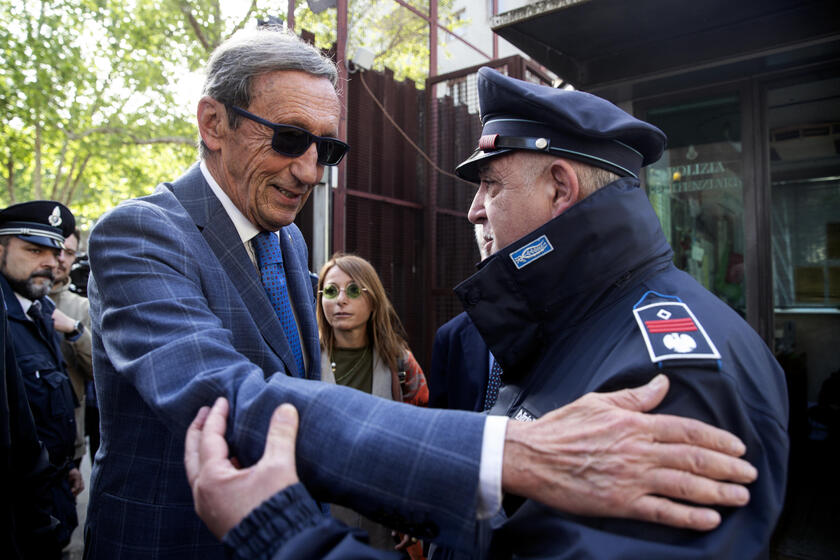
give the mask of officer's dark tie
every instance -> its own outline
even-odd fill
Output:
[[[43,308],[41,302],[35,299],[30,306],[26,314],[31,318],[41,334],[44,338],[49,339],[49,326],[43,312]]]
[[[260,270],[262,282],[271,303],[281,323],[284,333],[293,353],[297,370],[291,373],[296,377],[304,377],[305,370],[297,326],[289,298],[283,264],[282,254],[277,233],[262,231],[252,241],[258,266]]]
[[[493,359],[493,363],[488,380],[487,388],[485,398],[484,410],[487,411],[493,407],[497,399],[501,383],[502,368],[497,360]]]

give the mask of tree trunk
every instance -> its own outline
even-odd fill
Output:
[[[35,199],[38,200],[43,199],[42,180],[42,146],[41,142],[42,136],[42,127],[40,121],[36,117],[35,128],[34,157],[34,167],[32,179],[33,193]]]
[[[72,200],[76,190],[80,182],[86,167],[88,163],[92,156],[89,152],[85,157],[81,164],[77,173],[68,191],[64,197],[63,203],[68,206],[69,206]],[[74,164],[75,167],[75,161]]]
[[[7,190],[9,197],[9,204],[15,204],[14,185],[14,160],[10,149],[7,164],[7,170],[8,174],[7,179]]]

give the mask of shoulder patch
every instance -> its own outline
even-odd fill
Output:
[[[669,360],[720,360],[721,356],[703,327],[687,305],[674,296],[667,296],[648,290],[633,308],[634,315],[642,334],[652,362],[657,363]]]
[[[540,237],[511,253],[510,257],[517,268],[520,269],[528,265],[549,253],[553,251],[553,247],[545,234]]]

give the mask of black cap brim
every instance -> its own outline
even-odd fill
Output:
[[[514,151],[511,149],[499,149],[485,152],[479,148],[475,150],[471,156],[457,166],[455,170],[456,174],[463,179],[475,183],[480,183],[479,170],[486,160]]]
[[[41,246],[58,249],[64,249],[64,244],[55,239],[38,235],[16,235],[19,239]]]

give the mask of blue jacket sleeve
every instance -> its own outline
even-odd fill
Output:
[[[316,558],[324,560],[398,560],[401,556],[395,552],[384,551],[373,548],[367,542],[367,535],[357,529],[351,529],[320,511],[301,483],[298,483],[279,492],[256,508],[224,537],[223,542],[235,560],[295,560],[303,558]]]
[[[317,499],[350,506],[370,517],[428,539],[437,538],[458,547],[470,547],[474,532],[479,460],[484,417],[464,413],[426,410],[384,400],[344,387],[290,377],[269,368],[276,360],[266,345],[264,325],[257,324],[243,302],[263,288],[258,283],[250,293],[234,282],[206,242],[210,225],[202,232],[182,209],[137,201],[119,207],[99,220],[90,241],[92,278],[90,286],[97,392],[110,394],[110,405],[102,397],[103,417],[125,426],[142,416],[178,435],[164,446],[137,432],[136,441],[114,442],[151,458],[165,452],[174,459],[182,450],[182,435],[198,409],[223,395],[231,404],[227,438],[235,455],[247,466],[261,457],[271,413],[284,401],[295,405],[301,416],[296,465],[302,481]],[[245,252],[240,244],[227,250]]]

